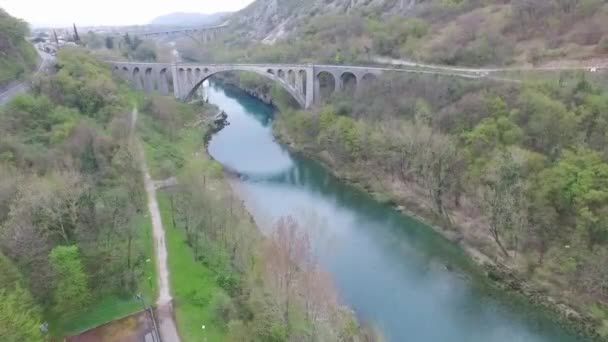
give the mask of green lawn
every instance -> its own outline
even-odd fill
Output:
[[[138,311],[142,310],[142,302],[130,296],[126,297],[115,294],[110,294],[98,299],[94,304],[90,305],[88,309],[74,317],[59,319],[54,322],[50,322],[51,331],[51,335],[56,336],[60,336],[73,335],[77,333],[82,332],[116,319],[127,316]],[[151,260],[145,263],[143,271],[138,283],[138,292],[142,293],[147,304],[154,303],[157,295],[157,281],[152,238],[151,223],[147,211],[135,217],[134,224],[138,226],[139,233],[137,242],[140,249],[145,253],[145,259]]]
[[[157,194],[163,222],[166,234],[166,240],[168,252],[168,260],[170,272],[170,284],[173,297],[178,329],[183,340],[187,342],[192,341],[204,341],[205,336],[208,341],[222,341],[226,339],[225,332],[212,325],[208,304],[214,294],[223,290],[216,284],[213,272],[201,263],[194,260],[193,251],[186,245],[184,232],[172,226],[168,195],[160,190]],[[206,329],[201,329],[204,324]]]

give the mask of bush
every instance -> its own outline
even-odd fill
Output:
[[[223,329],[225,328],[232,318],[234,318],[236,311],[235,307],[231,299],[228,295],[221,291],[218,291],[211,300],[209,304],[209,310],[212,315],[212,322]]]
[[[219,274],[216,278],[216,283],[223,289],[230,294],[234,295],[238,293],[240,284],[238,274],[231,273],[225,272],[226,273]]]

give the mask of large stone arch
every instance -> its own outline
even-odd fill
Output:
[[[185,95],[182,99],[188,101],[197,91],[202,84],[213,75],[223,72],[232,71],[236,71],[253,72],[273,81],[277,83],[295,99],[302,108],[306,108],[306,98],[304,93],[299,93],[297,87],[290,86],[287,79],[279,77],[278,72],[275,73],[272,69],[266,68],[253,68],[245,66],[236,66],[228,68],[220,68],[216,69],[212,68],[205,68],[202,77],[194,83],[193,87],[187,90]],[[181,79],[180,83],[187,80]],[[284,72],[280,73],[284,75]]]

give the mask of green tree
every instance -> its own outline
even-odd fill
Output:
[[[9,342],[28,341],[34,342],[43,340],[39,327],[41,320],[40,312],[31,306],[31,297],[27,291],[18,286],[11,291],[0,289],[0,340]]]
[[[502,238],[516,236],[522,227],[525,216],[523,212],[524,205],[523,200],[523,186],[521,178],[521,168],[513,159],[513,157],[509,151],[503,150],[500,155],[499,159],[494,162],[493,169],[488,170],[483,191],[483,204],[489,223],[489,229],[492,237],[502,252],[506,257],[510,257],[506,247]],[[511,240],[517,242],[516,238]]]
[[[42,337],[39,329],[39,325],[41,321],[41,314],[30,293],[23,287],[21,275],[18,270],[7,257],[0,253],[0,295],[0,341],[42,341]]]
[[[519,100],[519,110],[516,114],[516,118],[519,126],[523,128],[526,145],[537,151],[547,154],[554,157],[558,155],[561,150],[570,146],[573,142],[578,132],[578,119],[563,103],[538,90],[530,88],[526,88],[522,93]]]
[[[57,246],[50,252],[49,259],[53,274],[53,292],[54,308],[57,313],[64,315],[74,314],[87,305],[90,301],[91,294],[90,293],[86,274],[81,260],[79,251],[77,246]]]
[[[562,157],[554,167],[545,171],[541,176],[543,193],[561,216],[565,220],[575,219],[578,230],[591,250],[596,244],[608,242],[608,163],[604,162],[600,154],[594,151],[584,148],[579,148],[572,151],[565,151]]]

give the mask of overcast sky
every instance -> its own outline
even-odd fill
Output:
[[[245,7],[254,0],[97,0],[93,1],[89,0],[0,0],[0,6],[12,15],[23,19],[36,26],[68,26],[75,22],[79,26],[102,25],[118,25],[147,24],[152,19],[160,15],[176,12],[188,12],[211,13],[227,11],[235,11]]]

